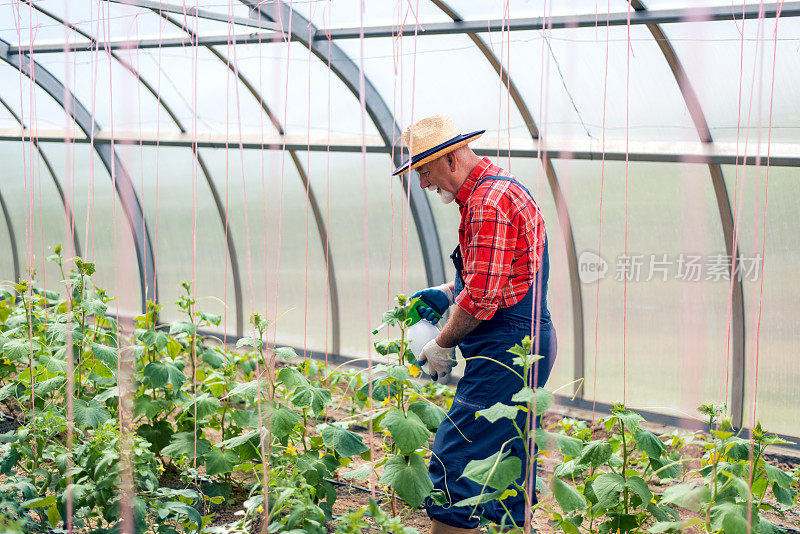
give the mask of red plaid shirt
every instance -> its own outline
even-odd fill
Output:
[[[465,288],[456,298],[456,304],[477,319],[490,320],[498,308],[510,307],[521,300],[535,281],[535,275],[541,264],[545,241],[545,227],[542,215],[538,207],[520,186],[505,180],[488,180],[477,186],[483,177],[494,176],[513,177],[510,173],[491,163],[488,158],[483,158],[467,178],[455,197],[462,215],[459,230],[459,242],[463,258],[463,277]]]

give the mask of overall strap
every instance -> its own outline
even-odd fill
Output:
[[[533,197],[529,190],[522,184],[514,178],[498,175],[491,175],[483,177],[476,185],[476,188],[486,181],[506,181],[511,182],[517,185],[526,192],[530,199],[533,200]]]

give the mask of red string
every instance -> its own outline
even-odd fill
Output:
[[[720,388],[720,402],[727,402],[729,391],[729,377],[731,342],[731,332],[734,278],[734,272],[735,259],[738,254],[738,236],[742,197],[739,193],[739,147],[741,128],[742,100],[744,49],[745,4],[742,8],[742,24],[740,30],[741,39],[740,44],[740,64],[737,118],[736,157],[734,193],[733,226],[733,231],[731,247],[731,272],[726,319],[726,344],[724,357],[725,369],[723,376],[723,383]],[[734,13],[733,18],[735,23],[736,18]],[[744,178],[742,176],[742,188]],[[722,393],[724,388],[724,396]]]
[[[601,176],[600,189],[598,231],[598,257],[601,253],[602,237],[602,213],[604,186],[605,170],[606,110],[609,51],[610,15],[610,0],[607,0],[606,37],[606,54],[604,72],[604,78],[602,132]],[[600,288],[600,284],[598,283],[596,289],[596,302],[595,325],[594,348],[593,379],[592,408],[592,425],[594,424],[596,411],[597,379],[598,349],[599,316]]]
[[[359,41],[360,47],[359,80],[359,101],[361,108],[361,136],[362,176],[362,194],[364,210],[363,215],[365,291],[365,302],[366,324],[370,323],[371,319],[370,306],[370,286],[369,253],[368,212],[366,158],[366,114],[365,91],[364,60],[364,24],[365,0],[360,1],[360,30]],[[369,399],[372,399],[372,355],[370,334],[367,329],[366,340],[367,344],[369,395]],[[374,477],[370,476],[370,493],[374,499],[375,492]],[[370,447],[374,441],[373,425],[370,425],[369,437]],[[368,408],[371,412],[371,401]]]
[[[282,141],[281,156],[280,179],[280,194],[279,219],[277,229],[276,270],[274,315],[275,319],[273,331],[273,344],[277,343],[277,331],[278,301],[280,274],[281,244],[283,216],[283,204],[285,171],[286,139],[284,134]],[[287,124],[289,89],[289,81],[290,59],[291,51],[290,47],[292,31],[292,6],[290,1],[289,10],[288,32],[283,33],[283,39],[286,44],[286,68],[284,90],[284,104],[283,125]],[[278,9],[278,16],[281,28],[283,27],[282,10]]]
[[[626,57],[626,117],[625,140],[625,199],[624,222],[624,256],[627,260],[628,242],[628,220],[629,166],[629,127],[630,107],[629,103],[631,42],[630,35],[630,23],[631,3],[627,2],[626,29],[627,34]],[[623,279],[623,342],[622,347],[623,365],[622,369],[623,393],[623,404],[626,404],[626,366],[627,344],[627,285],[628,278],[627,272]]]
[[[262,206],[262,243],[264,254],[263,260],[264,270],[264,298],[265,312],[268,305],[268,291],[267,234],[266,230],[267,226],[266,190],[264,155],[264,113],[259,113],[259,121],[261,144],[261,180],[262,192],[261,196]],[[268,448],[265,444],[265,435],[263,423],[262,403],[258,402],[258,427],[261,457],[262,475],[264,481],[268,480],[269,465],[272,451],[272,443],[270,439]],[[259,75],[259,85],[263,87],[263,66],[261,32],[259,31],[258,43]],[[260,358],[256,364],[256,376],[259,399],[264,399],[261,383],[262,370]],[[264,510],[269,510],[269,492],[265,486],[262,490],[264,501]],[[260,7],[254,12],[258,14],[259,30],[261,29],[261,12]],[[263,92],[259,92],[259,105],[263,108]],[[269,523],[267,518],[264,529],[265,533]],[[253,325],[253,333],[255,333],[255,325]],[[279,77],[275,76],[276,84]],[[267,372],[271,372],[270,368]]]
[[[311,78],[312,48],[309,42],[307,61],[307,81],[308,85],[307,96],[307,139],[306,162],[306,194],[305,219],[306,217],[305,266],[304,309],[304,322],[303,341],[304,357],[307,353],[308,311],[308,291],[310,224],[309,216],[310,208],[310,184],[311,180],[310,143],[311,103],[311,89],[312,85]],[[312,22],[316,8],[316,4],[312,4],[307,30],[311,32]],[[327,360],[326,362],[326,378],[327,376]]]
[[[764,267],[766,252],[766,231],[770,162],[774,96],[775,74],[777,58],[778,24],[784,2],[781,0],[778,6],[775,23],[773,47],[773,61],[771,79],[767,147],[764,202],[762,228],[763,237],[761,255],[759,298],[755,345],[755,363],[753,375],[753,399],[752,404],[753,410],[752,425],[755,421],[757,399],[759,366],[760,348],[760,337],[762,313],[764,273]]]
[[[328,0],[325,8],[323,11],[323,24],[328,45],[327,64],[327,128],[326,151],[326,214],[325,225],[326,229],[325,238],[325,265],[326,269],[325,300],[325,364],[327,369],[329,350],[328,341],[331,299],[330,290],[330,258],[329,254],[330,206],[330,162],[331,128],[332,121],[331,114],[332,105],[331,94],[332,83],[331,56],[332,43],[331,36],[328,29],[330,25],[326,23],[326,17],[330,17],[332,6],[332,0]],[[326,387],[327,385],[327,374],[326,376]]]

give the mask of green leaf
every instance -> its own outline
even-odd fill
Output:
[[[39,508],[45,508],[55,504],[56,500],[56,495],[50,495],[43,497],[38,497],[24,502],[20,505],[24,508],[34,509]]]
[[[520,390],[512,396],[511,401],[517,403],[522,403],[526,404],[534,402],[535,397],[534,391],[532,388],[525,386]]]
[[[309,384],[304,384],[297,387],[291,399],[293,405],[300,408],[311,407],[315,416],[319,416],[323,412],[325,407],[331,401],[331,394],[330,390],[313,386]]]
[[[195,335],[196,327],[192,323],[184,321],[176,321],[171,324],[169,332],[170,335],[174,336],[181,333],[189,335]]]
[[[661,521],[654,524],[647,532],[654,533],[683,532],[694,526],[702,523],[702,519],[698,518],[692,518],[687,520],[677,521]]]
[[[194,508],[180,501],[167,501],[162,503],[162,506],[179,517],[186,517],[191,522],[196,524],[198,531],[203,522],[199,512]]]
[[[475,416],[477,419],[480,415],[490,421],[489,422],[494,423],[500,419],[506,418],[507,419],[515,420],[520,408],[519,406],[512,406],[501,403],[498,402],[489,408],[475,412]]]
[[[728,513],[724,515],[722,522],[722,529],[725,534],[750,534],[750,530],[748,527],[747,521],[739,515],[734,513]]]
[[[543,388],[536,388],[536,415],[541,415],[545,413],[554,403],[554,397],[552,393]]]
[[[404,365],[394,365],[392,366],[388,366],[387,371],[387,376],[396,380],[402,382],[409,378],[410,378],[410,373],[408,368]]]
[[[620,494],[625,487],[625,479],[620,475],[616,473],[604,473],[594,480],[592,486],[594,492],[598,499],[597,507],[606,509],[615,507],[620,501]]]
[[[96,358],[105,364],[108,368],[114,372],[116,372],[117,366],[117,347],[110,347],[94,342],[90,342],[91,349]]]
[[[67,337],[70,334],[73,345],[82,341],[84,336],[80,329],[79,325],[77,323],[73,323],[68,327],[67,323],[57,322],[48,324],[47,332],[56,342],[66,343]]]
[[[483,487],[487,486],[497,490],[503,490],[507,488],[522,475],[521,461],[518,457],[510,455],[510,451],[499,451],[490,457],[478,460],[472,460],[467,464],[459,478],[466,478],[479,484]]]
[[[424,401],[417,401],[411,403],[408,408],[409,411],[415,413],[431,432],[435,432],[446,416],[446,411],[438,406],[429,403]]]
[[[294,427],[301,419],[300,415],[285,406],[278,405],[268,416],[271,421],[271,427],[274,434],[279,438],[287,437],[292,431]]]
[[[408,457],[397,455],[391,456],[386,462],[380,482],[394,488],[399,496],[413,508],[419,507],[425,498],[433,489],[433,485],[428,474],[428,470],[422,457],[417,454],[413,453]]]
[[[682,470],[681,463],[668,458],[664,460],[655,458],[649,458],[650,467],[654,470],[654,474],[661,480],[675,478],[679,478],[682,474]]]
[[[363,465],[356,469],[349,471],[340,473],[340,477],[346,479],[355,479],[360,481],[364,481],[368,477],[372,470],[372,465],[368,463]]]
[[[554,403],[554,397],[552,393],[542,388],[537,388],[535,391],[529,387],[525,386],[519,391],[513,395],[511,400],[516,403],[531,404],[536,400],[536,415],[543,415]]]
[[[201,420],[211,415],[215,414],[221,405],[219,399],[208,394],[201,394],[196,400],[196,402],[190,400],[190,401],[185,407],[183,413],[190,417],[195,417],[195,403],[197,408],[196,419]]]
[[[74,399],[74,420],[77,425],[83,427],[97,428],[98,426],[112,417],[110,413],[104,405],[100,404],[97,400],[93,399],[87,402],[82,399]]]
[[[217,448],[213,448],[203,455],[206,465],[206,474],[210,476],[225,474],[232,472],[233,468],[238,460],[238,456],[235,452],[228,450],[224,450]]]
[[[291,360],[299,357],[294,349],[290,347],[279,347],[274,349],[275,354],[281,358],[286,361],[290,361]]]
[[[470,506],[472,507],[492,501],[497,500],[502,500],[503,496],[507,495],[506,491],[515,492],[517,490],[506,490],[502,489],[486,493],[482,493],[454,503],[453,506],[463,507]]]
[[[385,414],[382,423],[390,432],[393,440],[402,454],[409,454],[421,446],[426,443],[431,434],[423,422],[415,413],[411,412],[404,414],[402,410],[394,408]]]
[[[174,432],[170,423],[162,420],[150,424],[148,423],[140,425],[136,430],[137,434],[141,436],[151,444],[150,450],[158,455],[162,449],[168,445]]]
[[[59,390],[66,381],[66,378],[63,376],[57,376],[34,384],[34,393],[38,396],[43,396],[53,392]]]
[[[392,382],[388,384],[380,384],[381,379],[374,379],[372,382],[372,399],[378,401],[383,402],[388,398],[393,397],[399,393],[400,389],[396,382]],[[370,385],[369,381],[359,389],[359,394],[363,396],[363,398],[367,398],[369,394]]]
[[[224,398],[230,398],[238,395],[253,400],[258,394],[260,389],[263,394],[267,392],[269,385],[269,381],[266,379],[261,379],[259,385],[259,380],[254,380],[239,384],[230,391]]]
[[[726,501],[712,506],[710,512],[710,521],[711,529],[715,531],[721,529],[727,534],[730,532],[741,532],[740,527],[744,523],[746,532],[748,505],[744,502],[736,502]],[[751,521],[754,532],[759,532],[758,526],[759,520],[757,507],[753,506],[750,511],[751,515]]]
[[[557,434],[557,440],[558,446],[564,456],[575,458],[582,454],[583,441],[579,439],[561,434]]]
[[[697,512],[699,511],[702,504],[710,501],[711,497],[710,490],[705,486],[698,486],[688,483],[684,483],[669,487],[666,489],[661,500],[662,504],[670,503]]]
[[[776,483],[773,483],[772,486],[773,492],[777,501],[781,504],[785,506],[792,506],[794,503],[796,492],[794,489],[785,489]]]
[[[55,527],[61,520],[61,516],[56,505],[54,504],[47,508],[47,514],[48,520],[51,526]]]
[[[783,528],[777,526],[763,517],[759,513],[758,529],[753,529],[754,532],[759,532],[762,534],[783,534],[787,531]]]
[[[780,469],[769,464],[765,463],[764,465],[769,482],[777,485],[785,489],[791,489],[792,485],[794,481],[793,477],[786,473]]]
[[[86,301],[82,303],[84,310],[90,314],[100,317],[104,316],[107,310],[107,306],[102,300],[94,298]]]
[[[553,477],[552,482],[552,489],[554,497],[565,514],[568,514],[575,510],[582,510],[586,508],[587,504],[583,495],[573,487],[567,483],[563,481],[558,477]]]
[[[639,496],[642,501],[642,506],[646,507],[652,500],[652,495],[646,482],[641,477],[635,476],[628,476],[626,482],[626,486]]]
[[[362,454],[370,448],[364,444],[361,436],[353,432],[335,425],[318,425],[317,428],[321,433],[325,446],[333,449],[338,454],[343,457],[349,457]]]
[[[670,522],[670,517],[665,510],[660,507],[656,504],[651,501],[646,507],[647,511],[651,514],[656,521],[661,522]]]
[[[290,367],[286,367],[279,370],[277,376],[278,380],[289,388],[295,388],[299,386],[308,384],[308,380],[296,369]]]
[[[174,392],[179,390],[182,385],[188,378],[174,364],[160,361],[147,363],[143,371],[143,375],[154,388],[166,388],[168,384],[172,384]]]
[[[238,409],[232,411],[232,418],[234,423],[241,428],[258,428],[259,424],[259,420],[257,412],[253,410]]]
[[[208,322],[209,324],[218,326],[220,323],[222,318],[221,315],[204,313],[205,312],[199,312],[199,316],[204,320]]]
[[[41,349],[41,345],[36,340],[20,339],[12,339],[3,345],[3,351],[10,360],[16,360],[18,361],[28,359],[32,353],[36,353]]]
[[[259,434],[257,430],[252,430],[254,431],[247,432],[241,435],[233,437],[215,445],[215,446],[236,449],[242,446],[250,443],[257,447],[259,446]],[[266,433],[266,429],[262,429],[262,432]]]
[[[656,435],[646,430],[641,429],[637,429],[633,435],[639,450],[650,458],[660,458],[664,450],[664,445]]]
[[[597,440],[586,444],[582,451],[580,456],[576,461],[579,465],[596,468],[608,462],[611,457],[613,451],[612,446],[609,442]]]
[[[163,448],[162,454],[174,458],[178,458],[182,456],[187,456],[194,459],[195,453],[195,437],[192,431],[177,433],[171,436],[169,445]],[[206,438],[198,437],[196,445],[197,456],[200,457],[210,450],[211,444]]]
[[[214,369],[219,369],[225,362],[225,358],[223,354],[216,348],[207,349],[202,352],[202,360],[207,364]]]
[[[239,339],[236,344],[236,348],[240,348],[244,346],[248,346],[257,349],[263,345],[262,341],[260,339],[252,337],[244,337]]]

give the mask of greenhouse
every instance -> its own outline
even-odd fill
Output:
[[[696,0],[496,0],[8,0],[0,29],[0,154],[8,166],[0,179],[0,526],[2,532],[434,532],[800,532],[800,358],[800,284],[790,272],[800,261],[800,2]]]

